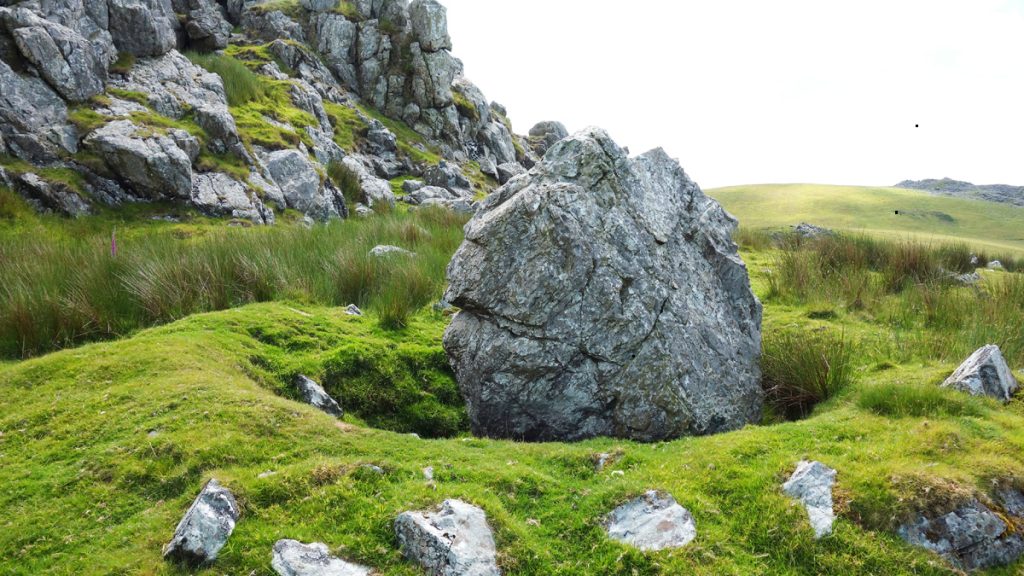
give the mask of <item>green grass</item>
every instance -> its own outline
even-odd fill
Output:
[[[195,64],[200,66],[222,78],[228,103],[232,107],[242,106],[265,97],[266,92],[260,78],[240,61],[227,55],[212,53],[187,52],[186,56]]]
[[[864,232],[874,236],[892,239],[916,239],[933,243],[966,242],[973,248],[996,253],[1009,253],[1024,257],[1024,209],[998,203],[934,196],[921,192],[902,189],[802,184],[775,185],[771,184],[714,189],[706,191],[750,229],[789,227],[804,221],[840,230]]]
[[[282,298],[331,305],[356,305],[382,311],[382,321],[391,328],[402,328],[413,311],[439,298],[443,289],[445,265],[461,239],[461,227],[466,218],[440,210],[424,210],[364,220],[331,223],[308,231],[300,226],[247,229],[220,226],[203,229],[198,237],[177,235],[176,228],[120,237],[117,257],[110,255],[111,227],[69,238],[47,233],[52,223],[25,228],[11,227],[0,247],[0,274],[5,280],[0,289],[0,357],[25,356],[93,340],[120,336],[150,325],[168,322],[193,313]],[[403,246],[418,253],[416,258],[374,259],[366,253],[378,243]]]

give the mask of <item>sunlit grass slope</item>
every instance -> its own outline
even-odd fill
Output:
[[[959,240],[995,252],[1003,251],[1024,254],[1024,209],[999,203],[934,196],[922,192],[904,189],[806,184],[764,184],[713,189],[706,192],[716,199],[747,228],[779,228],[806,222],[837,229],[866,232],[877,236],[902,239],[912,237],[927,241],[941,242]]]
[[[279,537],[325,542],[337,553],[393,576],[421,574],[399,554],[391,523],[399,512],[461,497],[484,508],[495,530],[501,566],[510,575],[702,574],[953,574],[939,559],[902,544],[892,529],[915,510],[945,510],[973,494],[983,497],[1000,485],[1024,482],[1024,404],[1017,400],[1006,406],[933,389],[956,364],[899,346],[898,338],[854,313],[813,314],[801,303],[767,302],[765,334],[826,332],[851,339],[853,382],[803,421],[750,427],[733,433],[645,445],[605,439],[575,444],[529,444],[468,438],[449,372],[437,362],[446,315],[421,311],[400,331],[382,329],[376,317],[346,317],[341,309],[291,303],[264,303],[195,316],[118,341],[88,345],[0,367],[0,574],[187,574],[161,560],[161,548],[206,478],[217,477],[238,495],[243,517],[218,561],[200,574],[270,575],[271,546]],[[689,547],[646,555],[607,540],[600,526],[602,516],[617,504],[652,488],[670,491],[696,518],[699,536]],[[779,484],[802,458],[819,459],[838,469],[838,520],[834,536],[816,542],[803,509],[780,494]],[[342,423],[298,402],[287,382],[299,371],[322,381],[350,412]],[[759,271],[773,261],[771,252],[746,254],[762,297],[769,286]],[[598,452],[617,452],[622,458],[598,473],[592,460]],[[435,485],[423,480],[425,466],[435,467]],[[381,466],[382,476],[362,464]]]

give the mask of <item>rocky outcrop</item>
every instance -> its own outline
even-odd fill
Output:
[[[270,175],[280,190],[286,207],[294,209],[320,220],[348,215],[341,192],[333,188],[328,181],[323,181],[308,156],[295,148],[267,153],[263,159]]]
[[[543,157],[549,148],[561,140],[569,136],[566,128],[562,123],[555,121],[543,121],[533,126],[529,131],[529,138],[530,146],[538,157]]]
[[[897,529],[899,536],[910,544],[924,548],[940,555],[957,568],[975,570],[1007,565],[1024,555],[1024,536],[1013,527],[1007,524],[1008,518],[976,500],[973,500],[946,514],[933,517],[923,515]],[[1007,513],[1014,516],[1010,506],[1006,506]],[[1023,520],[1017,514],[1014,521]]]
[[[340,418],[344,415],[342,408],[320,385],[311,379],[301,374],[295,377],[294,382],[295,386],[306,403],[330,415]]]
[[[190,157],[171,137],[151,133],[128,120],[117,120],[97,129],[85,139],[84,146],[102,158],[110,170],[135,191],[138,196],[154,200],[167,199],[190,199],[192,191],[192,170]]]
[[[835,233],[830,229],[807,223],[801,223],[793,227],[793,233],[802,238],[809,239],[825,238],[835,236]]]
[[[190,0],[185,29],[189,39],[189,46],[198,50],[209,51],[222,49],[227,47],[232,31],[232,26],[225,18],[219,5],[211,0]]]
[[[987,345],[976,351],[958,367],[956,371],[943,382],[942,386],[966,392],[975,396],[988,396],[1007,403],[1018,388],[1017,381],[1002,355],[998,345]]]
[[[13,188],[21,194],[29,204],[33,205],[39,212],[51,212],[67,216],[76,217],[90,213],[89,207],[76,191],[66,184],[58,182],[49,182],[32,173],[27,173],[19,176],[13,181]]]
[[[819,462],[813,461],[801,461],[791,476],[782,486],[783,492],[787,495],[801,502],[806,508],[810,523],[817,539],[821,538],[831,533],[835,515],[833,509],[832,487],[835,483],[836,471]]]
[[[127,52],[140,57],[160,56],[175,48],[177,44],[176,30],[180,26],[169,1],[163,0],[107,0],[108,29],[118,51]]]
[[[623,504],[610,513],[605,520],[605,528],[609,538],[645,551],[652,551],[682,547],[690,543],[696,536],[696,524],[690,512],[678,504],[671,495],[655,491],[648,491],[642,496]]]
[[[759,419],[762,401],[759,368],[761,305],[751,292],[747,271],[730,236],[736,222],[714,201],[708,198],[661,149],[630,159],[601,129],[590,129],[557,143],[527,176],[517,178],[484,200],[465,230],[465,240],[448,267],[449,288],[444,299],[462,309],[445,331],[444,344],[467,404],[473,430],[480,435],[535,440],[575,440],[598,435],[651,440],[732,430]]]
[[[259,196],[249,189],[244,184],[225,174],[215,172],[194,174],[192,186],[191,202],[204,213],[214,216],[229,216],[233,218],[243,219],[260,224],[272,224],[275,220],[274,212],[265,206]]]
[[[192,565],[200,565],[214,561],[232,533],[239,516],[238,506],[231,492],[212,478],[204,487],[179,523],[172,539],[164,548],[163,555],[165,559]]]
[[[896,185],[897,187],[924,191],[937,195],[971,199],[977,199],[1010,204],[1018,206],[1024,206],[1024,186],[1015,186],[1002,184],[982,185],[976,185],[969,182],[959,181],[948,178],[915,181],[906,180]]]
[[[395,530],[402,552],[408,559],[417,563],[433,576],[497,576],[501,574],[496,561],[496,548],[492,532],[483,510],[460,500],[445,500],[437,511],[415,512],[404,512],[395,520]]]
[[[23,160],[34,163],[43,163],[57,160],[63,152],[77,152],[77,131],[67,121],[67,104],[43,79],[16,73],[5,61],[0,60],[0,133],[3,137],[7,152]]]
[[[279,576],[368,576],[372,571],[367,567],[348,562],[330,554],[326,544],[320,543],[304,544],[294,540],[284,539],[275,543],[272,556],[272,567]]]

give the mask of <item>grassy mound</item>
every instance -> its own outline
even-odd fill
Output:
[[[1000,203],[935,196],[923,192],[894,188],[839,186],[804,184],[767,184],[714,189],[706,191],[750,229],[786,227],[804,222],[837,229],[869,233],[874,236],[892,239],[906,239],[910,237],[938,244],[949,242],[967,242],[973,247],[994,254],[1024,255],[1024,209]]]
[[[975,343],[972,336],[958,337],[959,349],[934,346],[947,333],[916,308],[911,322],[886,322],[882,310],[913,293],[913,282],[896,291],[879,289],[875,305],[852,309],[839,300],[804,298],[789,291],[768,271],[786,252],[769,248],[744,253],[765,308],[765,343],[777,361],[769,370],[773,384],[822,384],[823,393],[789,415],[782,410],[763,424],[727,434],[652,444],[600,439],[574,444],[527,444],[471,438],[439,342],[448,317],[425,309],[410,315],[403,330],[384,329],[377,311],[364,318],[344,316],[342,309],[303,302],[264,303],[194,316],[114,342],[92,344],[0,367],[0,572],[15,574],[188,574],[159,556],[179,519],[205,480],[216,476],[238,496],[243,516],[217,563],[200,573],[270,575],[270,548],[279,537],[326,542],[336,553],[394,576],[421,573],[399,554],[391,525],[398,513],[460,497],[484,508],[495,530],[501,566],[507,574],[954,574],[941,560],[900,542],[893,528],[917,511],[945,512],[971,496],[985,497],[1001,485],[1024,486],[1024,405],[1018,399],[1005,406],[936,388]],[[698,539],[681,550],[643,554],[607,540],[599,524],[616,504],[652,488],[670,491],[697,519]],[[839,516],[833,537],[815,542],[803,508],[781,495],[780,484],[802,458],[818,459],[839,470],[836,492]],[[298,372],[320,380],[348,411],[341,422],[298,402],[289,382]],[[598,473],[592,465],[598,453],[615,453],[620,458]],[[844,352],[812,363],[837,342],[844,342]],[[1009,275],[1002,273],[986,276],[981,294]],[[1006,355],[1017,368],[1024,360],[1012,346]],[[882,285],[885,273],[867,269],[868,278]],[[425,466],[435,467],[435,483],[423,480]],[[1006,313],[1022,319],[1024,312],[1014,307]],[[383,467],[383,476],[363,465]]]

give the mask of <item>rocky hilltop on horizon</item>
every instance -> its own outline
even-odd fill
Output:
[[[1024,186],[1016,186],[1000,184],[984,185],[976,185],[969,182],[954,180],[947,177],[942,179],[906,180],[899,183],[895,187],[925,191],[933,194],[952,197],[981,200],[1011,204],[1024,207]]]
[[[435,0],[59,0],[53,2],[3,0],[0,7],[0,184],[17,192],[39,210],[77,216],[101,206],[148,200],[191,205],[206,214],[269,223],[289,208],[316,220],[347,216],[349,205],[364,213],[380,203],[393,204],[401,180],[416,177],[430,186],[410,201],[466,208],[475,196],[533,165],[546,146],[543,125],[533,139],[514,135],[504,107],[491,101],[463,75],[462,63],[452,55],[445,8]]]

